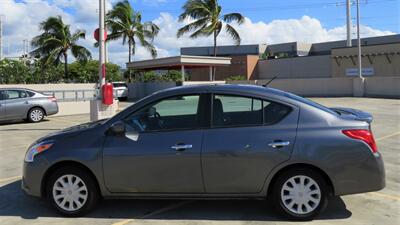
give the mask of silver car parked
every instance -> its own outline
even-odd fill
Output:
[[[314,218],[326,205],[329,197],[381,190],[385,185],[385,175],[382,157],[377,148],[370,127],[372,116],[368,113],[352,109],[339,108],[330,109],[298,96],[274,89],[247,85],[202,85],[178,87],[158,92],[130,106],[112,118],[80,125],[52,134],[38,140],[29,147],[24,162],[22,188],[30,195],[44,197],[61,213],[68,216],[82,215],[94,207],[101,197],[108,198],[242,198],[269,199],[280,213],[292,219],[305,220]]]
[[[58,105],[55,97],[51,96],[47,96],[37,92],[29,89],[17,88],[0,88],[0,121],[25,119],[31,122],[38,122],[42,120],[45,116],[53,115],[58,113]]]

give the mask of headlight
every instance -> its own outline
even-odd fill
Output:
[[[49,149],[54,143],[53,141],[45,141],[36,144],[29,148],[27,152],[26,153],[24,161],[27,162],[33,162],[35,156],[40,153]]]

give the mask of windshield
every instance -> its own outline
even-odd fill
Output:
[[[299,101],[303,103],[317,108],[329,113],[336,115],[340,114],[339,113],[328,108],[313,101],[306,98],[301,97],[297,95],[289,93],[285,93],[286,96],[292,99]]]

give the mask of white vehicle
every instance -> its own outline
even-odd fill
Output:
[[[124,82],[112,82],[114,91],[115,94],[118,99],[125,100],[128,98],[128,88],[126,83]]]

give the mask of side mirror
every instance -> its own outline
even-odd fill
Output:
[[[121,121],[118,121],[111,125],[111,127],[109,129],[109,133],[113,135],[120,136],[124,136],[126,131],[125,123]]]

